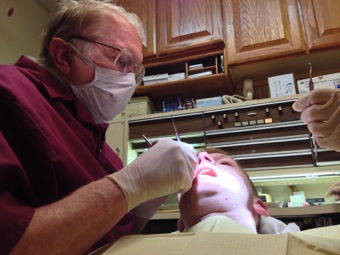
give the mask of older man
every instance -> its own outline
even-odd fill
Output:
[[[142,63],[142,27],[138,18],[120,7],[105,1],[84,0],[80,1],[59,0],[44,34],[41,59],[37,60],[23,56],[13,65],[0,67],[0,234],[0,254],[83,254],[107,243],[112,242],[124,235],[138,232],[157,209],[166,195],[180,191],[185,191],[191,187],[196,159],[193,149],[186,145],[167,139],[160,139],[146,152],[126,168],[105,142],[105,133],[109,123],[126,105],[144,74]]]

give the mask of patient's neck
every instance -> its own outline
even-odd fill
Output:
[[[195,222],[191,221],[192,220],[187,221],[183,219],[185,227],[185,228],[189,228],[198,223],[210,217],[220,215],[230,218],[243,225],[255,233],[257,233],[256,224],[255,220],[252,214],[249,210],[248,208],[239,208],[239,210],[228,211],[224,212],[213,212],[206,214],[201,217],[198,217]]]

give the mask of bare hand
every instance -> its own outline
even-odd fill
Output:
[[[326,192],[326,197],[332,196],[333,195],[335,200],[338,201],[340,200],[340,181],[337,182],[331,186],[331,187],[327,193]]]
[[[301,112],[301,120],[306,123],[310,132],[314,135],[319,146],[325,148],[331,149],[340,152],[340,89],[317,89],[298,99],[292,106],[295,111]]]

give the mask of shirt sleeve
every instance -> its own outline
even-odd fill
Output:
[[[19,240],[28,226],[33,216],[35,208],[23,204],[21,198],[25,195],[26,191],[24,183],[25,176],[21,170],[17,159],[0,130],[0,166],[1,164],[0,173],[0,254],[8,254]]]

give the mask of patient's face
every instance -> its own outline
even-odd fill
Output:
[[[186,227],[191,226],[212,215],[219,215],[224,214],[228,216],[232,216],[234,212],[239,212],[241,208],[246,208],[251,206],[253,196],[250,196],[251,190],[250,190],[248,181],[245,177],[243,171],[235,161],[230,157],[220,153],[213,153],[201,152],[198,156],[198,164],[195,172],[196,176],[194,180],[192,188],[187,192],[179,196],[179,205],[181,216]]]

